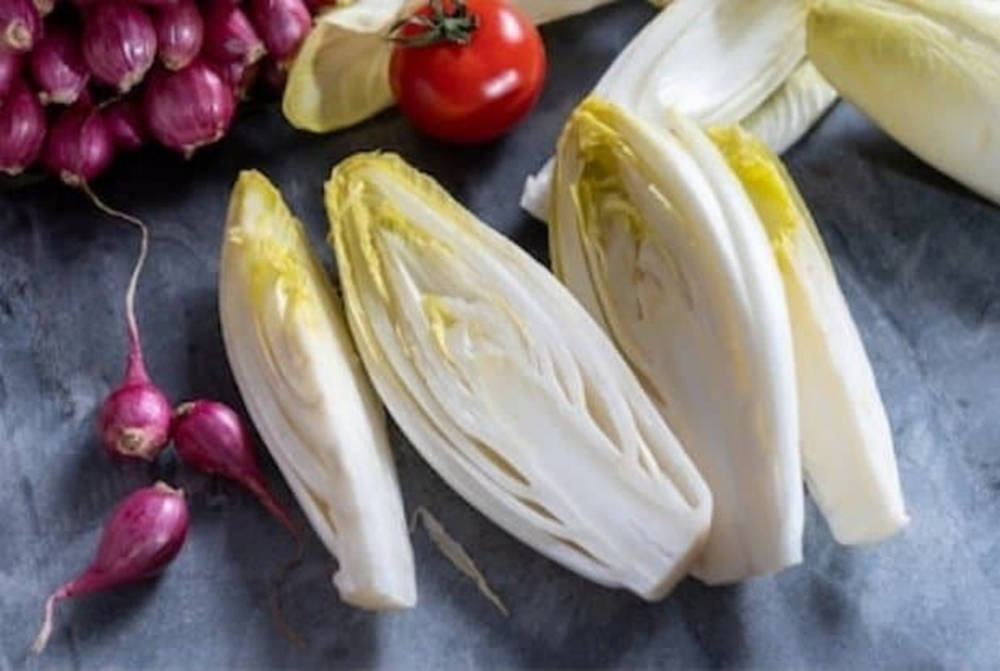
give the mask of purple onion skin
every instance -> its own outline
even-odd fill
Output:
[[[114,152],[111,136],[98,109],[87,103],[79,103],[60,112],[50,127],[42,159],[43,166],[51,173],[70,186],[80,186],[88,184],[106,170],[111,162]]]
[[[269,55],[280,61],[293,57],[312,27],[312,19],[308,8],[302,0],[249,0],[249,11],[252,22],[260,35]]]
[[[42,148],[46,134],[46,121],[44,111],[35,93],[20,79],[14,81],[7,96],[0,101],[0,171],[11,176],[18,175],[36,160]]]
[[[23,56],[7,49],[0,48],[0,101],[11,91],[20,73],[23,61]]]
[[[84,58],[94,77],[103,83],[114,87],[123,94],[141,81],[154,62],[157,45],[156,30],[148,13],[129,0],[103,0],[86,12],[82,42]]]
[[[230,63],[235,61],[247,65],[255,63],[265,55],[265,47],[247,15],[237,6],[233,5],[229,0],[211,0],[204,16],[204,42],[203,55],[211,61],[217,63]]]
[[[0,0],[0,47],[19,53],[30,51],[41,37],[43,28],[41,15],[32,0]]]
[[[111,136],[115,149],[119,151],[131,151],[139,148],[145,144],[148,139],[148,134],[141,106],[138,100],[127,98],[116,101],[102,110],[106,127]]]
[[[177,555],[184,545],[189,525],[189,512],[183,491],[173,489],[160,481],[151,486],[135,491],[116,506],[105,525],[94,557],[88,567],[77,577],[64,584],[52,593],[46,602],[44,623],[31,649],[37,653],[43,650],[51,634],[56,603],[64,599],[109,589],[125,584],[149,578],[161,572]]]
[[[38,88],[40,101],[44,104],[52,103],[69,105],[77,101],[81,93],[86,88],[90,75],[80,49],[78,32],[66,26],[58,25],[50,27],[28,57],[29,69]]]
[[[228,406],[220,402],[207,400],[197,400],[180,405],[176,412],[171,432],[177,454],[184,463],[203,472],[233,480],[248,489],[272,515],[296,537],[301,537],[301,530],[290,515],[273,494],[258,466],[256,456],[249,432],[240,416]]]
[[[187,66],[196,58],[202,47],[204,26],[202,16],[197,6],[190,0],[181,0],[175,4],[166,6],[158,10],[154,19],[157,33],[158,57],[162,65],[169,70],[178,70]]]
[[[236,104],[234,92],[215,68],[205,61],[199,59],[186,68],[176,72],[157,70],[151,76],[145,90],[144,101],[145,118],[152,135],[163,145],[188,157],[198,148],[216,141],[223,136],[231,124]]]
[[[33,3],[38,11],[40,16],[45,17],[53,11],[55,7],[55,0],[33,0]]]
[[[99,412],[98,429],[102,445],[108,455],[115,459],[154,461],[168,443],[171,419],[171,406],[164,394],[148,380],[131,383],[127,380],[104,400]]]
[[[241,61],[230,61],[226,63],[211,63],[212,67],[216,70],[233,91],[236,99],[241,100],[246,99],[249,91],[257,81],[263,61],[247,64]]]

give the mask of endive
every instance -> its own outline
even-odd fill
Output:
[[[808,20],[808,52],[822,73],[848,99],[860,107],[889,134],[927,162],[987,198],[1000,202],[1000,2],[989,0],[819,0],[813,3]]]
[[[661,129],[665,126],[668,109],[672,107],[701,124],[723,124],[745,121],[779,153],[795,143],[836,99],[834,91],[813,69],[805,58],[805,36],[806,0],[675,0],[636,35],[600,79],[593,93]],[[547,219],[553,166],[549,163],[537,174],[527,179],[521,205],[539,219]]]
[[[419,0],[357,0],[352,3],[334,7],[317,17],[314,27],[292,63],[283,97],[282,109],[287,120],[295,127],[314,132],[329,132],[350,126],[368,118],[393,104],[388,75],[388,63],[393,45],[386,36],[395,23],[420,4]],[[613,0],[516,0],[517,4],[537,25],[587,11]]]
[[[445,481],[482,513],[534,549],[582,575],[604,585],[626,588],[649,600],[661,597],[684,575],[706,536],[711,513],[711,497],[706,485],[620,355],[596,323],[548,271],[511,242],[477,220],[434,182],[394,155],[360,153],[334,168],[326,187],[326,202],[350,326],[367,370],[384,403],[414,446]]]
[[[614,105],[593,98],[585,101],[571,116],[559,142],[549,244],[556,273],[607,330],[694,461],[712,491],[714,506],[710,538],[692,573],[708,583],[727,583],[801,562],[803,511],[794,364],[789,320],[777,265],[752,203],[714,144],[694,122],[671,110],[659,130]]]
[[[414,606],[416,599],[414,564],[397,479],[385,432],[384,417],[355,352],[336,295],[299,222],[291,215],[280,194],[260,172],[242,172],[232,192],[222,249],[219,296],[222,329],[229,362],[252,419],[317,534],[340,563],[333,581],[344,601],[369,609],[394,609]]]
[[[792,327],[797,375],[803,467],[808,486],[838,542],[850,544],[876,542],[896,532],[907,523],[890,427],[865,350],[812,217],[782,163],[761,141],[738,127],[712,129],[710,134],[749,195],[768,234],[782,276]]]

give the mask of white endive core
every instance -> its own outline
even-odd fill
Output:
[[[550,240],[556,272],[605,325],[709,484],[715,502],[709,543],[692,573],[710,583],[733,582],[755,574],[772,572],[800,561],[803,509],[793,351],[785,300],[778,269],[752,204],[714,146],[693,123],[674,113],[668,120],[670,133],[660,133],[613,106],[593,100],[584,103],[571,118],[560,142]]]
[[[660,598],[686,573],[706,534],[712,504],[705,484],[615,348],[589,316],[551,274],[512,243],[479,222],[431,181],[392,155],[358,155],[336,167],[327,186],[327,202],[351,327],[370,376],[392,415],[419,452],[452,487],[490,519],[546,556],[603,585],[628,588],[646,599]]]
[[[324,269],[313,254],[300,223],[293,218],[275,188],[259,173],[248,171],[241,173],[230,203],[220,266],[219,306],[226,350],[235,379],[254,423],[317,534],[340,563],[333,581],[345,602],[373,610],[412,607],[416,602],[414,564],[395,468],[385,433],[385,418],[357,358],[338,301]]]

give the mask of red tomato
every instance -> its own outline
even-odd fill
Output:
[[[428,45],[418,46],[412,43],[432,29],[411,20],[403,25],[395,35],[397,42],[390,60],[390,81],[396,102],[412,123],[424,133],[446,141],[462,143],[484,142],[502,135],[527,114],[539,98],[545,80],[546,60],[544,46],[536,28],[526,16],[503,0],[466,0],[467,13],[476,23],[468,29],[466,44],[442,37]],[[461,7],[450,0],[443,0],[443,10],[448,17],[461,16]],[[417,11],[415,16],[433,20],[434,12],[429,4]]]

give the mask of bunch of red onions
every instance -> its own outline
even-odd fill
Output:
[[[0,172],[15,176],[38,161],[44,169],[72,184],[86,185],[110,165],[116,153],[137,149],[151,139],[186,156],[222,137],[229,129],[237,104],[259,77],[261,85],[277,93],[284,84],[284,73],[312,25],[310,9],[322,6],[300,0],[237,0],[0,0]]]

